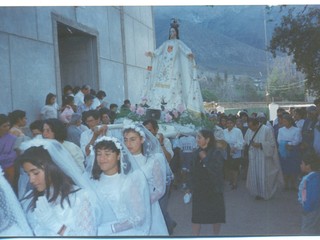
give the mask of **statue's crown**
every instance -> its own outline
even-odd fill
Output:
[[[172,18],[171,21],[170,26],[174,28],[178,28],[179,26],[179,24],[178,19],[174,18]]]

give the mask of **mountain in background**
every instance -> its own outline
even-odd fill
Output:
[[[176,18],[180,20],[179,34],[182,41],[191,49],[195,56],[198,67],[206,71],[224,73],[231,75],[247,75],[256,78],[266,78],[267,68],[267,61],[273,61],[270,53],[266,51],[266,47],[271,38],[275,24],[280,21],[281,17],[284,13],[279,11],[280,7],[269,14],[267,14],[266,6],[165,6],[154,7],[156,38],[156,46],[158,47],[168,38],[171,18]],[[274,21],[267,21],[271,19]]]

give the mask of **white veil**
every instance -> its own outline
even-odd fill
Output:
[[[11,187],[5,178],[4,178],[2,169],[0,166],[0,236],[4,237],[5,236],[33,236],[32,231],[27,222],[26,217],[19,202],[16,197]]]
[[[135,159],[123,143],[115,137],[104,136],[97,139],[94,146],[100,142],[107,141],[112,141],[120,151],[120,176],[123,180],[123,184],[119,187],[120,195],[119,203],[111,202],[110,205],[115,204],[115,209],[121,206],[125,208],[125,215],[118,217],[124,213],[117,214],[117,220],[112,223],[112,235],[123,235],[138,236],[136,235],[144,236],[149,234],[151,223],[151,208],[149,190],[147,180],[140,168]],[[110,227],[106,224],[102,224],[101,229]],[[104,208],[103,212],[108,213]],[[105,204],[106,200],[102,203]],[[100,185],[101,188],[104,187]]]
[[[174,176],[172,171],[161,147],[159,140],[142,124],[138,124],[137,123],[136,128],[141,129],[143,131],[145,140],[143,144],[143,155],[147,157],[147,158],[158,153],[162,155],[165,161],[164,161],[166,172],[166,181],[167,183],[171,182],[172,179],[173,181]],[[128,128],[128,125],[127,127],[124,128]]]
[[[152,220],[150,232],[150,235],[168,235],[166,224],[161,210],[158,202],[161,197],[165,194],[166,188],[166,182],[168,174],[172,173],[169,166],[162,149],[159,141],[154,135],[141,124],[130,124],[124,126],[124,134],[128,131],[132,130],[138,133],[144,140],[142,148],[142,155],[134,156],[137,160],[140,167],[143,172],[148,180],[150,196],[150,200],[152,209]]]
[[[65,174],[71,178],[78,187],[84,189],[88,192],[90,196],[90,200],[92,204],[95,208],[95,215],[98,222],[100,222],[101,214],[101,206],[99,205],[100,201],[98,201],[98,196],[94,190],[89,179],[83,174],[81,169],[73,159],[70,153],[64,148],[62,144],[57,141],[53,139],[33,139],[22,143],[20,147],[21,151],[24,151],[31,147],[37,147],[41,146],[48,151],[51,157],[54,162]],[[102,207],[106,208],[110,207],[107,203]],[[109,217],[112,218],[112,216]]]
[[[132,129],[139,133],[144,139],[143,146],[143,154],[146,158],[157,156],[155,155],[160,154],[162,159],[163,159],[163,164],[165,168],[166,183],[168,184],[169,183],[174,179],[174,175],[171,169],[162,149],[159,141],[144,125],[139,123],[140,124],[133,124],[125,125],[123,130],[128,129]]]

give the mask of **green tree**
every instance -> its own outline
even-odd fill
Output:
[[[258,93],[255,85],[254,84],[253,79],[248,76],[242,76],[244,77],[240,77],[238,86],[237,84],[236,87],[236,88],[239,94],[239,100],[242,101],[259,101],[261,100],[261,96]]]
[[[320,9],[315,7],[306,7],[302,9],[290,8],[287,15],[282,17],[280,25],[275,28],[270,44],[269,49],[275,58],[279,51],[293,57],[293,62],[295,63],[298,70],[305,74],[307,80],[306,83],[306,87],[313,91],[315,95],[320,96],[320,30],[319,26],[320,20]]]
[[[304,101],[305,96],[305,92],[304,81],[298,78],[301,74],[297,73],[291,74],[285,67],[286,64],[282,61],[277,61],[270,74],[268,78],[268,85],[267,89],[271,97],[278,100],[299,101]]]

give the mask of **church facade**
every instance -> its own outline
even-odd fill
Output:
[[[0,7],[0,68],[1,78],[0,99],[0,113],[6,114],[13,110],[20,109],[26,111],[29,123],[38,118],[41,108],[45,103],[45,97],[50,92],[56,94],[58,102],[61,105],[62,90],[65,85],[78,86],[89,84],[95,91],[104,90],[107,94],[108,103],[122,104],[124,99],[129,98],[133,104],[139,102],[141,89],[144,85],[146,73],[146,68],[150,60],[144,56],[145,51],[155,49],[155,33],[152,7],[146,6],[103,6],[77,7],[65,6],[63,7]]]

